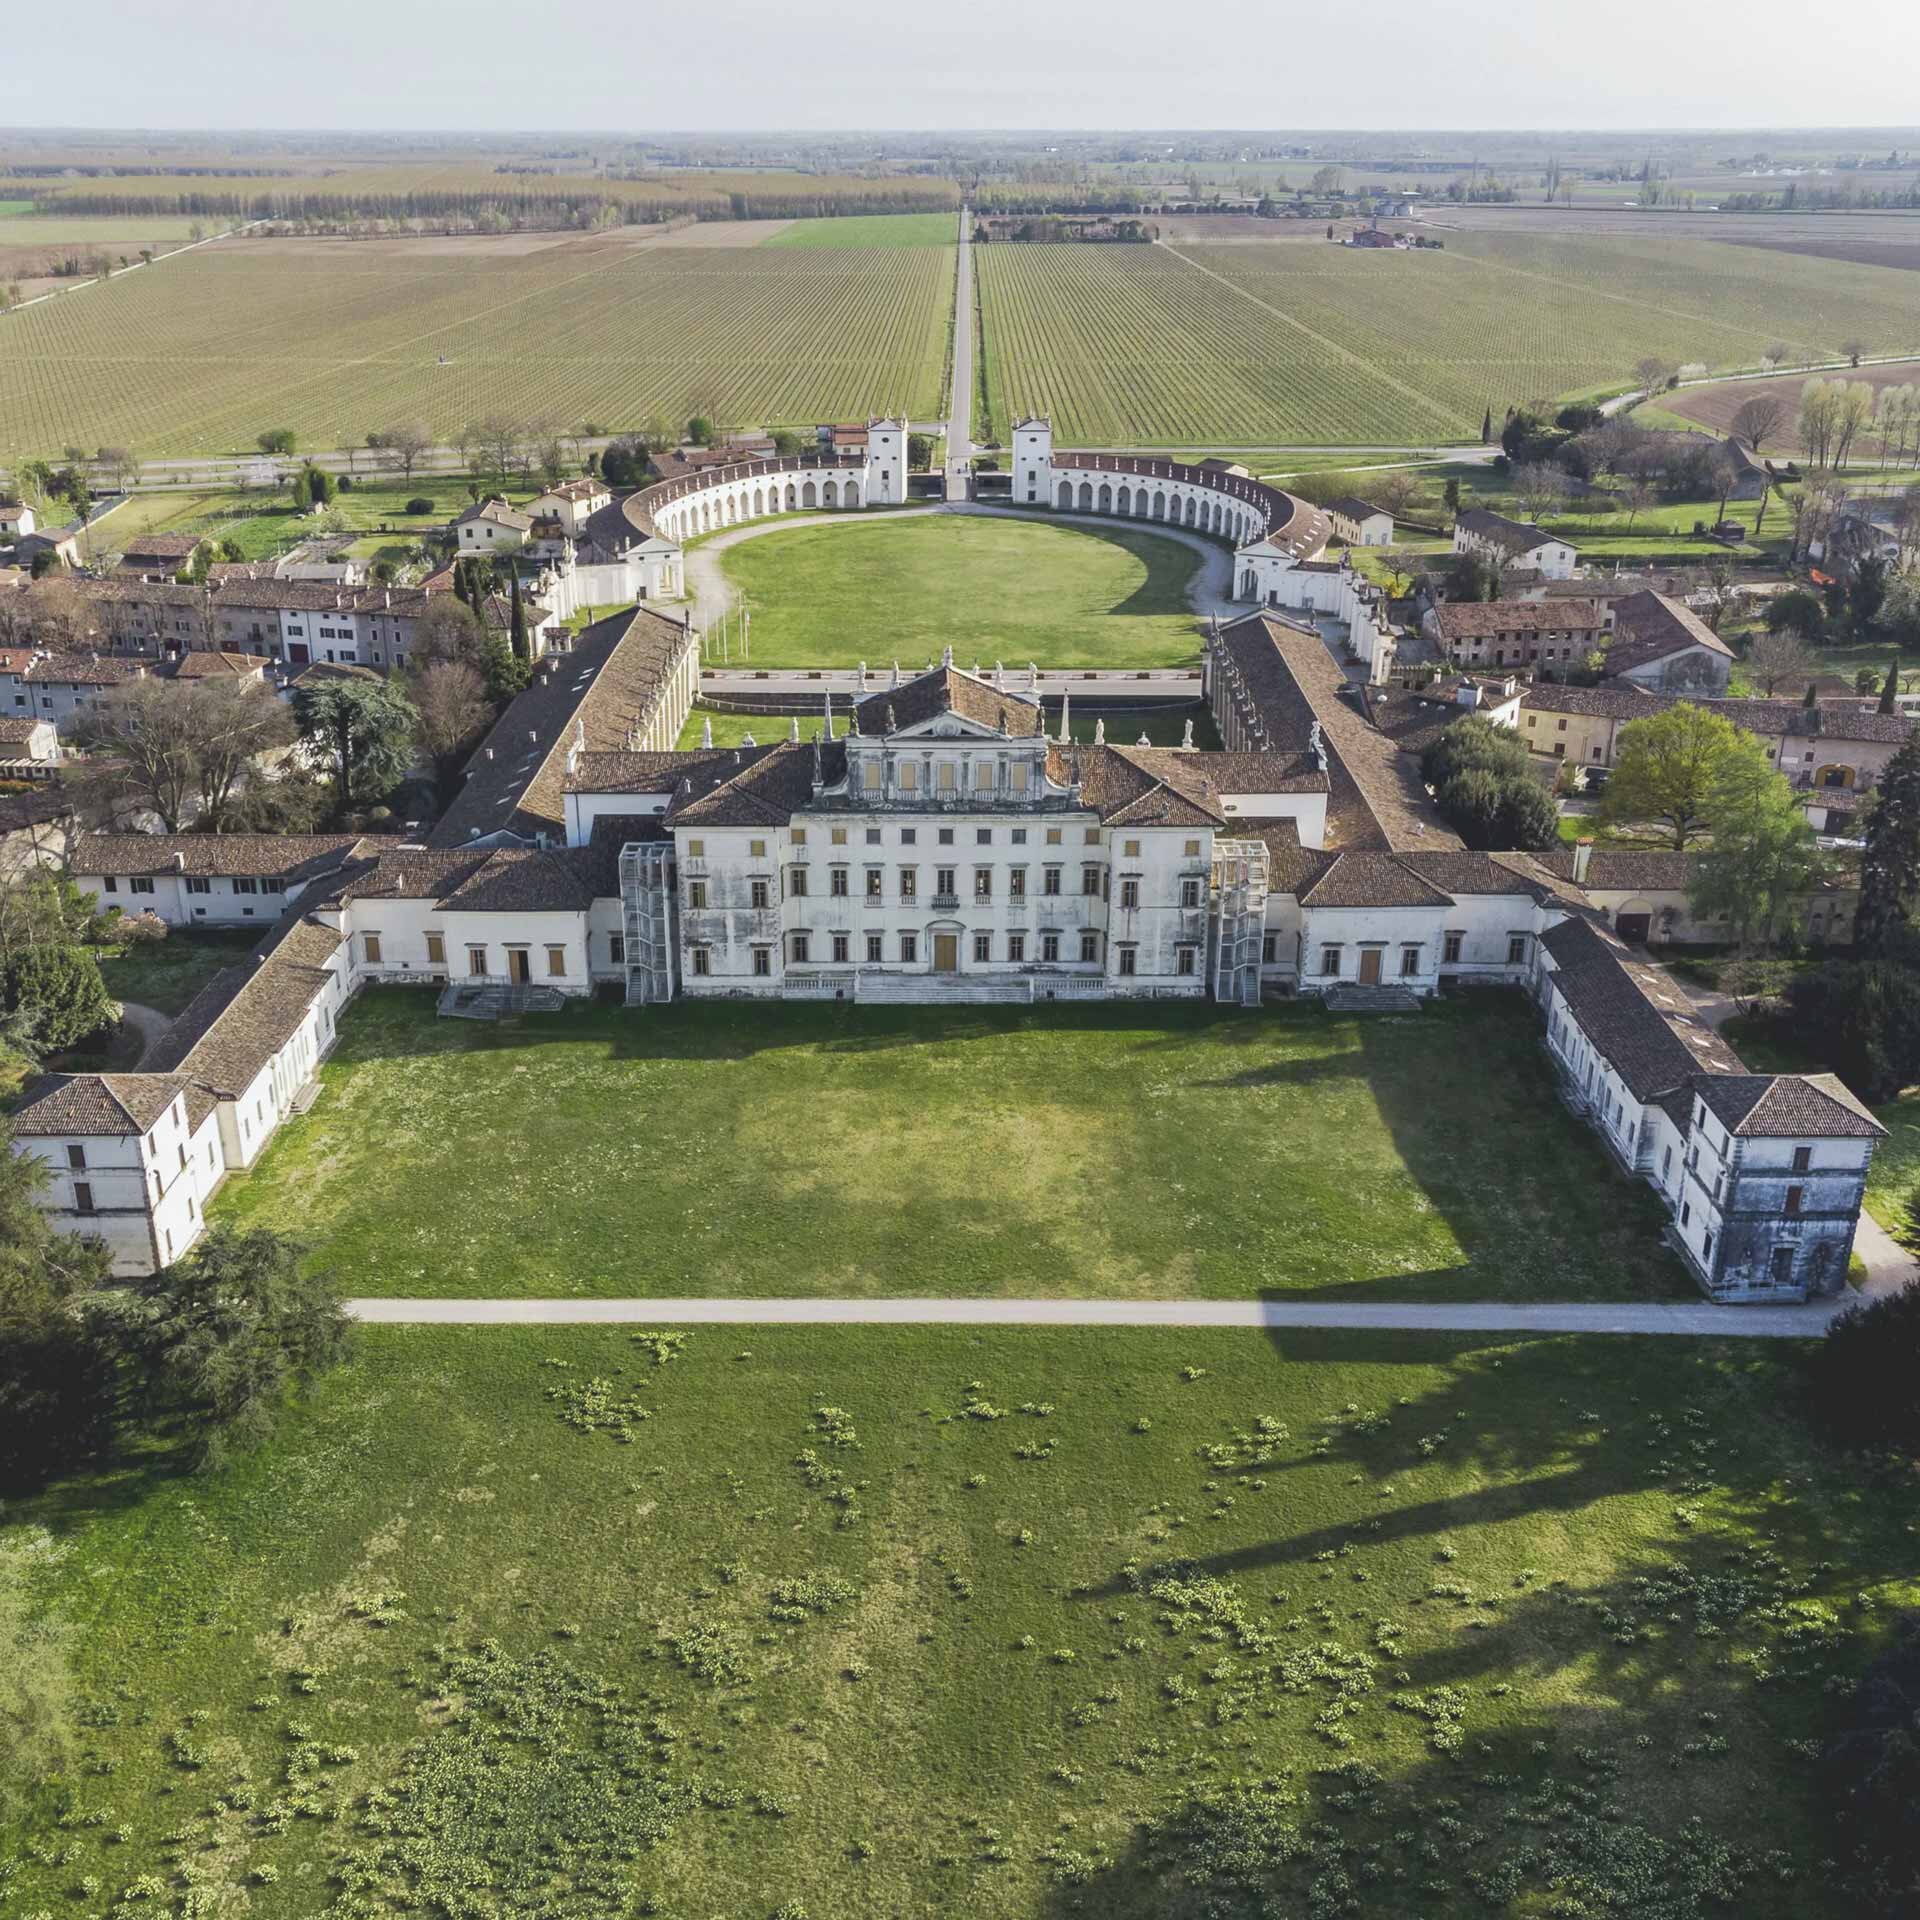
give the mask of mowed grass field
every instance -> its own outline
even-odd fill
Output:
[[[154,1461],[5,1510],[0,1562],[63,1627],[81,1736],[67,1823],[47,1804],[19,1852],[10,1912],[97,1914],[133,1886],[133,1911],[159,1911],[191,1884],[208,1907],[287,1920],[447,1911],[837,1919],[937,1913],[1156,1920],[1201,1909],[1170,1869],[1208,1808],[1237,1808],[1256,1887],[1220,1911],[1310,1914],[1328,1885],[1365,1920],[1574,1911],[1689,1919],[1842,1920],[1807,1751],[1915,1588],[1907,1490],[1823,1452],[1796,1416],[1796,1355],[1781,1343],[1231,1331],[696,1328],[680,1343],[616,1328],[374,1329],[264,1448],[216,1474],[173,1479]]]
[[[1010,518],[939,515],[859,517],[766,533],[725,548],[718,557],[735,604],[751,613],[752,666],[849,667],[864,657],[872,668],[920,669],[950,644],[960,665],[1023,667],[1035,660],[1051,668],[1140,668],[1188,664],[1197,659],[1201,634],[1185,594],[1201,557],[1179,540],[1118,529],[1086,529]]]
[[[411,1296],[973,1296],[1425,1299],[1686,1299],[1692,1286],[1659,1244],[1659,1211],[1556,1101],[1535,1023],[1518,997],[1479,997],[1405,1017],[1339,1018],[1307,1005],[1245,1014],[1200,1007],[903,1008],[683,1002],[647,1015],[590,1006],[499,1027],[438,1019],[430,992],[374,990],[345,1018],[317,1108],[286,1126],[253,1172],[230,1180],[214,1211],[235,1222],[294,1223],[359,1294]]]
[[[1049,412],[1064,444],[1157,445],[1476,440],[1484,413],[1625,378],[1644,354],[1716,366],[1751,365],[1774,339],[1809,358],[1830,355],[1855,334],[1879,353],[1920,349],[1920,310],[1908,275],[1886,269],[1690,239],[1448,233],[1444,251],[1365,252],[1334,245],[986,246],[977,254],[988,401],[997,431],[1021,411]]]
[[[151,455],[244,451],[264,428],[290,425],[308,447],[355,445],[377,426],[417,418],[441,439],[493,412],[570,427],[589,420],[614,429],[701,413],[727,424],[807,424],[898,406],[921,418],[939,411],[951,322],[953,255],[950,247],[743,249],[641,245],[620,233],[559,241],[529,235],[497,242],[309,245],[263,242],[203,251],[84,294],[0,317],[0,456],[37,453],[69,444],[129,444]]]
[[[957,242],[958,215],[945,212],[895,215],[866,215],[795,220],[759,243],[762,247],[805,250],[886,247],[954,246]]]
[[[1082,703],[1074,699],[1067,718],[1072,739],[1090,744],[1103,721],[1106,739],[1112,744],[1136,744],[1143,730],[1155,746],[1181,746],[1187,724],[1191,721],[1195,748],[1215,750],[1221,744],[1209,710],[1199,705],[1137,711]],[[750,734],[757,743],[789,738],[791,716],[722,712],[696,705],[690,712],[677,743],[681,749],[699,748],[709,726],[715,746],[725,747],[742,744]],[[823,733],[822,720],[817,713],[799,716],[801,740],[810,741]],[[1058,737],[1058,713],[1049,707],[1045,723],[1050,735]]]

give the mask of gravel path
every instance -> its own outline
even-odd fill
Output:
[[[142,1042],[141,1053],[132,1070],[136,1070],[168,1031],[173,1023],[173,1017],[149,1006],[132,1002],[121,1002],[123,1022],[139,1032]]]
[[[367,1323],[457,1325],[662,1324],[1032,1325],[1036,1326],[1332,1328],[1550,1334],[1567,1333],[1789,1338],[1818,1336],[1840,1303],[1824,1302],[1798,1306],[1721,1307],[1708,1304],[1320,1304],[1254,1301],[1123,1301],[974,1299],[415,1299],[351,1299],[348,1312]]]

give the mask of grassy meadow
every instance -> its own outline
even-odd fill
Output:
[[[763,247],[801,250],[951,246],[957,244],[958,219],[954,213],[931,213],[829,217],[793,221],[759,243]]]
[[[1386,1916],[1585,1911],[1690,1919],[1843,1920],[1821,1860],[1810,1753],[1895,1609],[1916,1599],[1908,1498],[1811,1443],[1797,1418],[1795,1351],[1781,1343],[1232,1331],[733,1327],[665,1337],[618,1328],[372,1329],[264,1448],[214,1475],[174,1478],[157,1456],[0,1513],[0,1574],[25,1579],[60,1629],[80,1727],[78,1761],[14,1852],[10,1912],[194,1911],[301,1919],[431,1912],[835,1919],[931,1912],[1156,1920],[1236,1889],[1171,1878],[1189,1836],[1244,1833],[1256,1884],[1219,1911]]]
[[[780,530],[726,548],[720,560],[735,603],[750,610],[753,666],[847,667],[864,658],[874,670],[920,669],[950,644],[960,665],[1026,667],[1131,669],[1191,664],[1198,656],[1200,632],[1185,595],[1200,559],[1189,546],[1161,535],[1105,526],[1081,527],[1015,519],[937,515],[894,520],[881,516]]]
[[[1201,706],[1142,712],[1075,702],[1069,708],[1069,729],[1073,740],[1091,743],[1099,726],[1104,722],[1107,741],[1117,745],[1135,744],[1143,730],[1153,745],[1180,746],[1188,720],[1192,722],[1195,748],[1217,749],[1220,741],[1209,710]],[[789,737],[791,715],[724,713],[697,704],[691,711],[676,745],[685,750],[699,747],[709,724],[715,746],[728,747],[742,744],[749,735],[760,744]],[[802,740],[813,740],[823,730],[818,713],[799,716]],[[1058,716],[1049,708],[1046,723],[1050,735],[1058,736]]]
[[[495,1026],[437,1019],[430,992],[376,988],[347,1013],[313,1113],[289,1121],[253,1171],[231,1177],[211,1212],[232,1221],[298,1225],[359,1294],[411,1296],[923,1295],[1454,1300],[1691,1298],[1691,1283],[1659,1243],[1660,1209],[1642,1187],[1611,1171],[1597,1142],[1557,1102],[1535,1022],[1518,996],[1476,996],[1404,1017],[1341,1018],[1307,1004],[1246,1013],[1209,1007],[887,1008],[685,1001],[644,1014],[587,1006]]]

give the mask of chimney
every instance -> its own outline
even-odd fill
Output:
[[[185,866],[184,852],[176,851],[172,854],[171,863],[174,871],[183,873]]]
[[[1585,885],[1590,868],[1594,845],[1593,838],[1581,838],[1575,845],[1573,878],[1576,885]]]
[[[1482,692],[1478,684],[1469,680],[1462,680],[1455,688],[1455,703],[1463,708],[1476,709],[1482,704]]]

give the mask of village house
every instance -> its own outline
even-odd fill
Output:
[[[22,536],[33,534],[39,525],[37,512],[33,507],[17,498],[0,495],[0,544],[10,544]]]
[[[1394,536],[1394,519],[1387,510],[1353,496],[1347,496],[1329,502],[1325,509],[1330,519],[1334,538],[1351,545],[1380,547],[1391,546]]]
[[[1610,616],[1597,601],[1577,598],[1505,599],[1482,602],[1442,601],[1431,604],[1422,621],[1422,631],[1454,664],[1464,667],[1532,667],[1548,674],[1564,675],[1579,669],[1601,650],[1611,626]]]
[[[1578,565],[1578,550],[1569,542],[1552,535],[1538,526],[1516,521],[1489,509],[1473,508],[1460,513],[1455,522],[1453,552],[1476,554],[1500,568],[1515,567],[1533,570],[1548,580],[1572,579]]]
[[[0,712],[0,779],[41,778],[60,760],[61,752],[57,731],[51,719],[24,713]]]
[[[1730,681],[1733,652],[1692,610],[1665,595],[1643,590],[1613,603],[1613,637],[1605,650],[1603,677],[1662,693],[1724,694]]]
[[[502,497],[491,496],[462,510],[451,525],[460,554],[464,557],[512,551],[524,542],[533,525],[533,515],[510,506]]]

